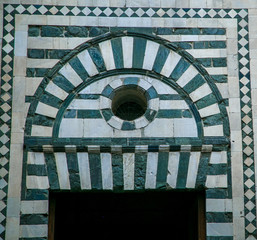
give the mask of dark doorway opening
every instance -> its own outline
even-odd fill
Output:
[[[176,240],[201,240],[205,239],[205,196],[204,192],[176,192],[170,191],[160,192],[123,193],[103,192],[79,193],[50,193],[49,226],[49,239],[86,239],[90,236],[97,237],[110,237],[117,239],[128,237],[138,238],[147,237],[164,237]]]

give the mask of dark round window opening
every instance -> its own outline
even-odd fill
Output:
[[[145,95],[145,91],[137,86],[138,87],[122,87],[118,89],[114,92],[114,96],[112,100],[112,110],[113,114],[123,120],[132,121],[142,116],[145,112],[147,108],[147,99]]]

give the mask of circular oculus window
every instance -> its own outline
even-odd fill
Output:
[[[147,109],[147,99],[145,95],[145,91],[141,88],[137,87],[135,87],[124,86],[114,91],[114,95],[112,99],[112,105],[111,107],[113,114],[123,120],[128,121],[132,121],[144,115]]]
[[[102,92],[101,97],[101,101],[100,106],[102,114],[106,121],[110,126],[120,130],[133,130],[142,128],[147,126],[156,116],[159,109],[159,97],[157,92],[153,86],[147,81],[143,79],[133,77],[133,83],[130,83],[130,77],[127,78],[115,80],[106,86]]]

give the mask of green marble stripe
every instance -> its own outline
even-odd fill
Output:
[[[197,74],[194,78],[183,87],[184,90],[189,94],[201,86],[206,82],[203,77],[199,74]]]
[[[149,89],[148,88],[146,92],[147,94],[146,96],[148,100],[153,99],[158,97],[158,93],[157,92],[153,86],[152,85]]]
[[[216,98],[213,94],[214,93],[210,93],[210,94],[200,99],[195,103],[198,109],[201,109],[213,104],[217,103],[217,99]]]
[[[98,27],[90,26],[53,26],[31,25],[28,29],[28,36],[31,37],[85,37],[95,37],[108,32],[126,31],[128,29],[125,27],[104,27],[96,26]],[[141,33],[159,35],[226,35],[226,28],[181,28],[159,27],[138,27],[131,27],[130,30],[134,32]],[[119,17],[128,17],[126,14],[122,13]],[[109,17],[118,17],[113,12]],[[164,14],[162,17],[166,17],[170,18],[169,14]],[[95,10],[95,7],[88,7],[91,11]],[[139,17],[135,13],[130,16],[133,17]],[[91,16],[97,16],[92,12],[88,15]],[[153,17],[160,17],[160,16],[154,13]],[[143,14],[142,17],[150,17],[146,14]],[[141,8],[146,12],[149,8]],[[134,12],[139,8],[132,8]],[[34,14],[41,14],[38,10]],[[102,12],[107,8],[101,8]],[[127,8],[121,8],[123,12]],[[56,6],[59,11],[61,7]],[[107,15],[101,14],[98,16],[105,16]],[[173,16],[181,17],[176,14]],[[116,9],[111,7],[112,11]],[[183,9],[184,11],[188,11],[188,9]],[[200,16],[197,13],[196,18]],[[173,10],[177,11],[179,8]],[[184,15],[188,17],[187,13]],[[56,14],[59,15],[60,11]],[[154,11],[158,11],[155,8]],[[166,11],[168,9],[163,9]],[[70,15],[70,13],[67,14]]]
[[[62,89],[68,93],[71,92],[74,88],[74,86],[72,85],[70,81],[69,81],[63,76],[59,74],[57,74],[53,79],[53,83],[55,84]]]
[[[60,189],[58,177],[56,163],[55,158],[53,153],[45,153],[44,155],[47,168],[48,175],[50,188],[51,190]]]
[[[204,126],[211,126],[218,125],[222,125],[224,120],[222,118],[221,114],[214,114],[216,115],[209,116],[205,118],[203,118],[203,122]]]
[[[128,130],[134,130],[135,129],[135,125],[134,122],[124,121],[122,125],[122,126],[121,130],[125,130],[123,131]]]
[[[102,116],[99,110],[77,110],[77,118],[83,118],[81,119],[92,118],[102,118]]]
[[[157,53],[154,64],[153,65],[153,71],[158,72],[156,73],[160,73],[170,52],[171,51],[167,48],[161,45],[160,46]]]
[[[45,91],[43,95],[40,98],[40,102],[44,103],[58,109],[60,108],[58,107],[62,104],[62,100],[51,94]]]
[[[205,35],[225,35],[226,33],[226,28],[202,28],[201,31],[202,34]]]
[[[80,190],[81,188],[79,172],[78,163],[77,154],[75,153],[66,153],[67,160],[67,164],[69,173],[69,176],[71,188],[73,190]]]
[[[221,74],[219,75],[210,75],[214,82],[219,83],[227,83],[228,79],[228,76],[226,75]]]
[[[123,84],[126,85],[135,85],[132,87],[136,87],[138,84],[139,78],[137,77],[127,77],[123,80]]]
[[[98,94],[78,94],[76,97],[76,99],[85,99],[96,100],[100,98],[100,95]]]
[[[144,115],[146,119],[150,122],[153,120],[157,113],[157,111],[149,109],[147,109]]]
[[[97,69],[99,72],[103,72],[107,70],[106,69],[104,61],[100,50],[99,47],[91,47],[87,49],[89,50],[88,51],[92,59],[95,64]]]
[[[114,89],[109,85],[107,85],[102,92],[101,95],[106,97],[112,99],[114,93]]]
[[[45,55],[45,50],[43,49],[27,49],[27,57],[30,58],[42,59],[47,58]]]
[[[123,173],[123,159],[122,154],[112,154],[112,164],[113,182],[113,190],[116,191],[122,191],[123,189],[124,184]]]
[[[74,58],[69,61],[69,63],[71,66],[80,77],[84,82],[89,76],[87,72],[84,67],[80,61],[77,57]]]
[[[222,48],[226,48],[226,41],[197,41],[193,43],[193,47],[196,49],[213,49]]]
[[[49,190],[48,189],[44,190],[38,189],[27,189],[26,192],[25,199],[22,200],[48,200],[49,192]],[[57,187],[56,189],[58,189]]]
[[[54,119],[48,117],[43,115],[37,114],[35,114],[32,118],[32,120],[33,124],[38,125],[44,126],[48,126],[50,127],[54,125]]]
[[[210,166],[209,164],[208,170],[206,174],[209,175],[220,175],[227,174],[228,172],[228,165],[226,164],[211,164]]]
[[[57,143],[52,137],[42,137],[44,138],[36,137],[31,137],[25,136],[24,141],[24,146],[32,151],[43,151],[42,146],[47,145],[51,145],[58,150],[63,147],[60,146],[72,145],[76,146],[79,151],[87,151],[86,145],[94,145],[105,146],[118,145],[122,146],[124,152],[128,152],[132,148],[138,145],[149,145],[149,147],[155,146],[166,145],[170,145],[170,151],[180,151],[180,145],[191,145],[194,150],[201,151],[203,145],[213,145],[213,149],[216,151],[227,151],[230,147],[230,139],[222,136],[220,137],[205,137],[201,139],[197,137],[192,137],[188,138],[182,137],[171,138],[151,137],[147,137],[139,138],[141,137],[129,138],[125,137],[115,138],[68,138],[59,138]]]
[[[156,189],[162,188],[166,188],[167,178],[167,173],[169,157],[169,152],[159,152],[158,157],[157,173],[156,180]]]
[[[144,57],[145,53],[146,45],[147,40],[142,38],[135,37],[134,40],[133,50],[133,54],[132,67],[135,68],[141,69],[143,65]]]
[[[21,214],[20,219],[20,225],[36,225],[43,224],[41,225],[48,224],[48,216],[45,214]]]
[[[116,69],[120,69],[124,67],[123,58],[123,54],[121,38],[115,38],[111,40],[111,42],[113,53],[114,60]]]
[[[170,76],[170,78],[171,78],[176,81],[177,81],[188,68],[191,65],[183,58],[181,58],[175,68],[172,72]]]
[[[147,160],[147,153],[135,153],[135,171],[134,180],[135,178],[134,184],[135,190],[140,190],[144,189],[145,185],[146,170]]]
[[[182,113],[182,117],[185,118],[193,118],[192,113],[191,114],[190,110],[183,110]]]
[[[46,167],[45,165],[38,165],[32,164],[28,164],[27,167],[27,175],[43,176],[47,176],[47,172]]]
[[[207,212],[206,215],[206,222],[209,223],[232,223],[233,221],[233,219],[232,212]]]
[[[159,110],[157,114],[156,118],[182,118],[182,111],[184,110],[177,109],[173,110],[173,109],[171,110]]]
[[[73,109],[67,109],[65,112],[63,117],[66,118],[76,118],[77,116],[77,111]]]
[[[227,67],[227,58],[212,58],[212,63],[213,67]]]
[[[205,187],[206,177],[208,169],[210,156],[211,153],[207,153],[203,152],[202,151],[199,163],[198,171],[196,181],[196,188],[199,187]]]
[[[182,189],[186,188],[186,184],[188,171],[189,160],[190,156],[190,152],[181,152],[180,155],[178,171],[177,177],[177,181],[176,188],[181,189]]]
[[[89,153],[89,162],[90,170],[91,186],[94,191],[94,189],[98,190],[102,189],[102,181],[101,164],[101,159],[100,154],[94,153]]]
[[[27,53],[28,58],[43,59],[60,59],[64,57],[66,55],[71,52],[71,50],[65,49],[29,49],[28,48]]]
[[[49,70],[49,68],[26,68],[26,77],[44,77]]]
[[[160,96],[159,94],[159,99],[162,100],[185,100],[180,96],[182,95],[176,94],[161,94]]]
[[[232,240],[235,238],[232,236],[206,236],[206,240]]]
[[[105,109],[101,110],[101,112],[104,118],[107,122],[111,119],[112,116],[114,116],[112,110],[110,109]]]

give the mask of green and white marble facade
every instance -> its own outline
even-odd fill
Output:
[[[0,239],[47,239],[48,193],[49,189],[78,190],[102,189],[114,191],[152,189],[189,189],[206,188],[207,239],[256,239],[256,166],[255,162],[256,76],[256,28],[257,4],[252,1],[139,1],[62,1],[3,1],[0,6],[2,30],[0,120]],[[110,99],[104,90],[113,89],[127,81],[131,81],[145,90],[154,89],[156,96],[150,100],[156,115],[146,121],[127,125],[127,129],[122,128],[124,122],[110,122]],[[73,121],[77,121],[71,132],[65,126]],[[168,132],[163,130],[164,123],[171,124]],[[190,131],[180,131],[186,125],[190,126]]]

